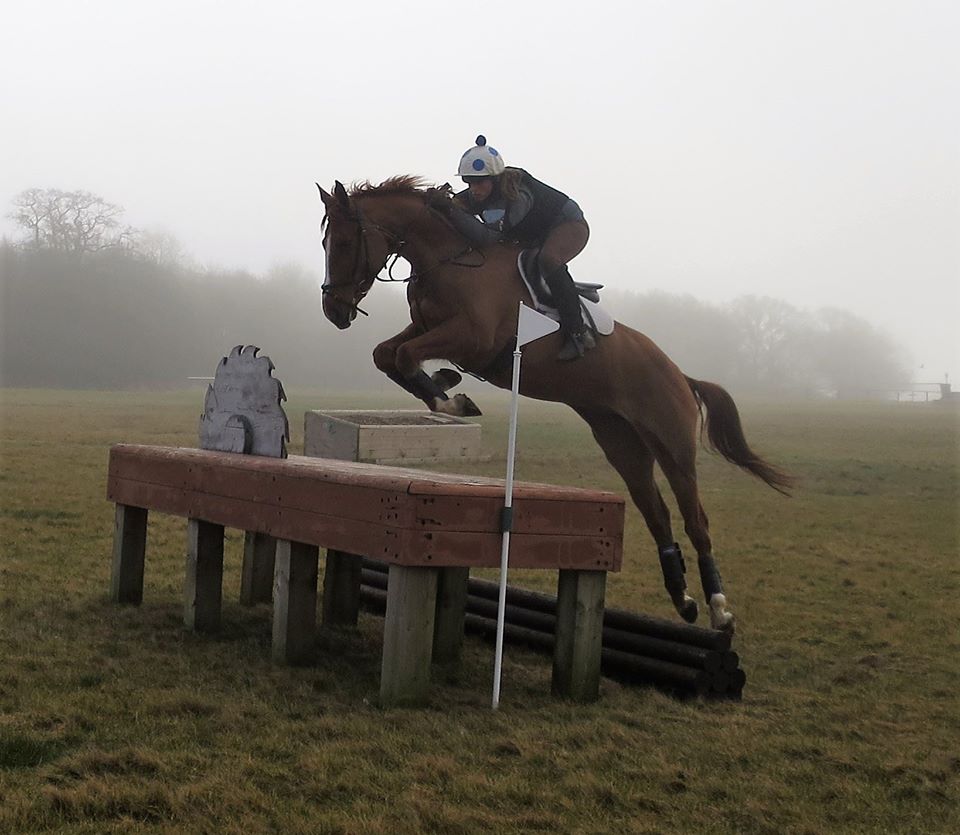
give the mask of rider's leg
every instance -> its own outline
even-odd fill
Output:
[[[589,237],[589,228],[585,221],[569,221],[560,224],[550,231],[541,249],[539,260],[541,272],[554,298],[560,318],[565,343],[558,355],[558,359],[573,359],[584,354],[584,338],[579,296],[566,264],[584,248]]]
[[[544,278],[553,297],[559,316],[564,343],[558,355],[558,359],[573,359],[584,354],[583,335],[583,325],[579,297],[572,278],[565,264],[548,273],[544,268]]]

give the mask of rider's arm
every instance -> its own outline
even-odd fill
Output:
[[[456,229],[467,238],[469,242],[477,246],[486,246],[497,242],[502,238],[498,230],[488,227],[475,216],[454,205],[448,213],[449,220]]]

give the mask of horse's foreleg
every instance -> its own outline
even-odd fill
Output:
[[[457,362],[472,356],[478,349],[475,339],[470,336],[476,331],[464,317],[455,317],[424,333],[419,333],[397,345],[394,352],[394,361],[396,369],[408,382],[415,379],[422,386],[429,386],[434,395],[432,410],[459,416],[470,416],[481,415],[480,411],[469,397],[461,393],[449,400],[444,393],[444,387],[423,372],[421,367],[424,360],[447,359]]]
[[[400,333],[376,346],[373,353],[374,365],[395,383],[419,399],[432,411],[438,411],[438,405],[449,399],[445,393],[445,388],[437,383],[418,366],[410,375],[403,375],[398,368],[396,356],[398,347],[419,334],[419,329],[412,323]]]
[[[697,602],[686,593],[685,566],[679,547],[673,537],[669,512],[653,477],[654,454],[639,432],[624,417],[611,413],[599,413],[577,410],[590,426],[594,436],[610,463],[622,477],[636,506],[640,511],[657,545],[665,586],[678,613],[688,622],[694,622],[698,615]]]

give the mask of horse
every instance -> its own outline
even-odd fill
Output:
[[[330,194],[317,184],[326,213],[320,226],[326,266],[321,298],[324,316],[339,329],[347,329],[362,310],[359,306],[390,259],[404,258],[411,268],[406,289],[411,321],[401,332],[374,347],[374,366],[432,410],[461,415],[480,413],[464,393],[449,398],[444,391],[460,375],[429,377],[421,367],[425,360],[447,360],[503,389],[512,388],[511,357],[516,338],[520,302],[533,304],[518,268],[519,245],[502,243],[475,250],[436,207],[449,193],[408,174],[375,185],[365,182],[347,189],[338,180]],[[665,587],[678,614],[690,624],[698,618],[698,603],[686,593],[685,562],[673,534],[669,512],[654,479],[654,464],[658,464],[676,498],[686,533],[696,551],[702,588],[713,628],[733,632],[736,618],[728,608],[697,483],[696,458],[700,426],[718,454],[787,496],[793,478],[755,453],[746,442],[735,400],[720,385],[687,377],[649,337],[617,321],[613,330],[578,360],[562,362],[556,358],[561,338],[557,333],[525,345],[520,391],[525,397],[568,404],[587,424],[609,463],[619,473],[657,545]]]

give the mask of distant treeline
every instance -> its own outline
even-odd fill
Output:
[[[350,390],[381,388],[385,379],[372,365],[371,352],[376,343],[399,331],[409,321],[401,287],[375,286],[364,305],[370,317],[360,317],[348,331],[338,331],[323,318],[318,276],[297,266],[279,267],[265,276],[200,268],[118,247],[80,254],[59,248],[1,243],[0,248],[0,383],[6,386],[97,388],[183,386],[190,376],[212,375],[220,358],[237,344],[256,344],[271,356],[285,385]],[[686,373],[739,390],[803,393],[860,388],[891,388],[907,382],[899,345],[860,318],[836,309],[807,313],[773,298],[744,297],[722,307],[663,292],[636,294],[610,289],[604,292],[604,301],[620,321],[640,330],[660,345]]]

